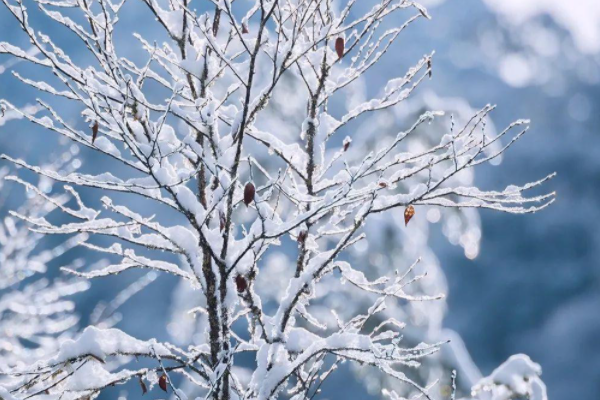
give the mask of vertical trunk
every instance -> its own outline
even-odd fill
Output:
[[[203,257],[202,271],[206,284],[206,294],[209,325],[210,361],[212,369],[216,369],[219,363],[224,361],[219,358],[229,350],[228,314],[224,302],[226,294],[225,266],[220,267],[218,277],[214,270],[208,243],[202,241]],[[205,62],[200,81],[199,94],[194,86],[192,77],[188,74],[188,82],[194,99],[205,98],[207,94],[208,65],[209,49],[205,52]],[[229,400],[229,373],[227,369],[216,382],[211,394],[212,400]],[[200,159],[201,166],[197,176],[197,196],[203,207],[207,209],[206,189],[208,185],[205,166]],[[217,34],[220,13],[217,8],[213,25],[213,34]],[[205,144],[203,133],[196,131],[196,141],[203,149]],[[209,142],[212,135],[212,127],[209,127]],[[212,155],[217,156],[214,146]]]
[[[307,148],[308,160],[306,170],[307,182],[306,180],[307,191],[309,195],[314,195],[314,173],[316,168],[315,157],[315,147],[316,125],[314,121],[317,115],[317,112],[320,94],[324,87],[328,73],[327,58],[327,52],[325,49],[321,66],[321,75],[319,80],[319,84],[315,92],[309,100],[309,105],[308,116],[310,120],[306,134],[307,138]],[[307,255],[306,240],[303,240],[300,244],[300,248],[296,268],[295,276],[299,277],[304,267]],[[312,224],[308,220],[306,234],[308,234]],[[310,204],[307,204],[307,209],[310,210]]]
[[[206,283],[207,308],[209,317],[209,334],[211,353],[211,363],[214,368],[218,362],[218,357],[220,350],[220,337],[219,332],[220,328],[218,308],[217,287],[217,279],[212,268],[211,256],[206,252],[203,257],[203,273]]]
[[[228,355],[230,350],[229,312],[227,308],[226,300],[227,292],[227,274],[226,267],[222,266],[219,271],[221,277],[219,290],[221,305],[221,340],[222,352],[224,355]],[[228,367],[223,372],[220,384],[221,388],[219,400],[229,400],[230,398],[229,386],[230,380],[230,372]],[[221,362],[228,363],[229,361],[228,357],[227,357]]]

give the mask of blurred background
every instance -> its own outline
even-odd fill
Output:
[[[547,185],[547,189],[557,191],[557,200],[552,207],[536,215],[517,216],[480,212],[480,240],[475,248],[455,245],[431,221],[430,244],[447,279],[448,304],[443,324],[461,336],[476,365],[485,376],[513,353],[525,353],[541,365],[550,400],[600,399],[600,229],[600,95],[600,3],[596,0],[430,0],[424,2],[434,21],[420,20],[403,33],[399,42],[379,67],[380,79],[396,75],[418,57],[435,50],[433,79],[419,88],[415,96],[424,99],[434,93],[449,104],[467,104],[476,109],[490,102],[499,106],[492,116],[494,125],[500,129],[519,117],[531,119],[531,130],[505,156],[500,166],[487,165],[477,170],[474,178],[477,185],[486,188],[502,188],[509,184],[525,184],[555,171],[559,174]],[[159,336],[169,337],[168,326],[156,327],[157,321],[169,320],[175,279],[161,276],[150,288],[135,295],[122,309],[123,314],[132,313],[136,316],[119,324],[130,334],[144,336],[149,324]],[[56,135],[35,129],[25,122],[0,118],[0,152],[27,159],[31,164],[61,152]],[[36,93],[26,90],[11,76],[10,70],[19,66],[0,55],[0,97],[24,106],[33,102]],[[106,280],[80,295],[79,309],[84,326],[95,304],[117,287],[132,283]],[[0,12],[0,40],[12,40],[16,24],[3,8]],[[19,197],[3,188],[1,215],[19,202]],[[96,172],[103,170],[94,154],[86,154],[83,162]],[[367,393],[347,392],[343,398],[366,399]],[[344,386],[341,376],[329,384]],[[369,85],[383,83],[373,76]],[[75,249],[73,257],[83,255]]]
[[[481,212],[482,238],[478,257],[469,261],[455,248],[447,247],[440,241],[438,254],[449,283],[447,326],[460,332],[477,365],[486,373],[510,354],[524,352],[542,365],[550,399],[600,399],[600,270],[599,257],[600,184],[600,3],[596,1],[526,0],[449,1],[435,6],[428,5],[434,21],[412,30],[405,42],[435,48],[437,57],[436,77],[431,84],[439,95],[460,96],[476,107],[489,102],[499,104],[493,118],[498,127],[505,125],[515,118],[531,118],[532,130],[515,148],[507,153],[500,168],[491,166],[476,173],[476,182],[503,188],[512,178],[522,182],[536,179],[548,172],[556,171],[558,175],[549,185],[557,192],[557,201],[549,210],[530,216],[512,216]]]

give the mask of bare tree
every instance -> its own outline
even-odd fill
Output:
[[[54,98],[76,102],[88,127],[83,129],[63,118],[54,104],[40,100],[45,116],[29,113],[3,99],[1,106],[107,157],[106,172],[98,175],[55,171],[3,155],[17,165],[67,185],[129,195],[141,200],[132,206],[117,204],[107,195],[101,199],[105,212],[77,202],[76,207],[59,206],[72,221],[60,223],[18,214],[37,231],[48,234],[87,234],[81,245],[119,260],[109,266],[85,272],[67,270],[88,279],[120,274],[131,269],[149,269],[171,274],[192,285],[202,301],[190,312],[204,319],[203,343],[185,348],[154,341],[140,341],[116,329],[87,328],[79,339],[65,342],[56,356],[13,372],[24,380],[0,395],[12,399],[45,394],[64,399],[93,398],[106,388],[135,379],[145,393],[148,382],[174,394],[179,400],[187,397],[173,376],[179,374],[206,398],[225,399],[315,398],[324,382],[344,361],[369,365],[410,388],[416,395],[430,399],[434,381],[422,386],[401,371],[437,351],[444,343],[406,345],[401,333],[405,323],[385,312],[387,304],[399,301],[419,302],[437,299],[437,295],[412,295],[410,288],[425,276],[412,273],[419,260],[403,260],[388,274],[369,279],[345,254],[365,239],[368,222],[379,215],[401,214],[408,228],[412,217],[431,207],[489,209],[518,214],[538,211],[552,202],[553,193],[526,197],[523,193],[542,184],[546,179],[497,191],[459,185],[454,178],[501,155],[528,130],[528,122],[520,119],[497,133],[486,131],[486,120],[495,107],[486,105],[459,127],[450,124],[427,146],[406,146],[431,121],[444,119],[442,111],[425,111],[403,129],[373,149],[352,146],[356,122],[398,105],[432,74],[432,54],[423,56],[406,72],[388,81],[381,93],[350,109],[328,107],[383,58],[407,25],[429,14],[415,1],[383,0],[361,12],[356,0],[339,3],[328,0],[257,0],[247,7],[230,0],[211,0],[213,11],[199,14],[187,1],[143,1],[152,14],[138,14],[139,21],[157,20],[163,30],[160,45],[141,35],[134,35],[147,56],[137,63],[126,57],[133,43],[116,41],[116,26],[126,2],[35,0],[44,15],[69,30],[91,55],[89,63],[77,64],[48,35],[34,31],[22,0],[2,0],[36,50],[34,52],[1,41],[0,51],[51,71],[55,78],[40,82],[15,74],[20,80]],[[285,140],[263,118],[275,96],[299,99],[307,105],[295,139]],[[333,279],[346,282],[357,292],[367,292],[373,301],[359,313],[344,317],[344,304],[330,305],[327,316],[311,307],[316,303],[327,304],[324,283]],[[280,279],[287,287],[280,297],[269,297],[269,288],[258,289],[266,277],[263,261],[273,247],[297,244],[296,262],[283,266]],[[251,375],[236,374],[236,354],[255,353]],[[176,218],[144,215],[147,202],[159,205]],[[125,369],[126,356],[147,359],[147,366]],[[116,241],[108,247],[93,242],[100,235]],[[301,82],[301,90],[285,91],[287,81]],[[389,30],[382,27],[400,17],[405,22]]]

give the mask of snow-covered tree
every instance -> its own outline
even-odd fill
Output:
[[[194,289],[178,301],[199,321],[192,325],[195,342],[186,347],[136,339],[117,329],[87,328],[78,339],[64,341],[55,355],[11,371],[16,380],[0,392],[5,400],[42,396],[65,399],[93,398],[109,387],[134,381],[143,393],[156,384],[180,400],[190,396],[217,399],[315,398],[326,379],[344,362],[366,365],[402,385],[408,396],[434,398],[435,379],[414,379],[407,374],[445,345],[444,341],[413,343],[402,335],[406,322],[397,304],[408,303],[425,318],[434,318],[420,304],[441,298],[441,293],[430,293],[419,254],[412,254],[408,241],[401,258],[369,272],[353,251],[375,235],[385,241],[384,219],[401,218],[408,232],[425,213],[483,208],[512,213],[533,213],[551,204],[553,194],[523,195],[549,178],[500,190],[478,190],[469,174],[475,166],[495,160],[528,130],[528,121],[518,120],[498,132],[489,129],[488,118],[494,107],[487,104],[458,126],[440,110],[422,110],[413,120],[400,122],[396,132],[366,142],[358,123],[387,113],[409,97],[432,73],[433,54],[426,55],[360,102],[340,102],[391,50],[403,30],[416,20],[429,17],[423,6],[407,0],[380,0],[371,9],[356,1],[304,0],[210,1],[212,10],[199,12],[186,0],[164,2],[145,0],[145,11],[108,0],[34,0],[43,16],[69,31],[89,54],[85,61],[70,57],[52,37],[34,29],[22,0],[3,0],[7,11],[12,14],[35,51],[0,41],[0,51],[51,72],[54,77],[39,81],[14,73],[18,79],[57,102],[38,100],[43,111],[36,114],[2,99],[2,107],[106,157],[105,172],[95,175],[36,166],[9,156],[2,157],[41,176],[65,183],[76,205],[56,204],[70,220],[65,223],[23,213],[15,214],[42,234],[89,235],[80,244],[117,262],[91,271],[65,270],[87,279],[122,274],[131,269],[148,269],[174,275]],[[529,394],[539,371],[531,361],[519,358],[522,368],[509,367],[479,384],[473,395],[483,397],[512,378],[526,382],[513,389],[517,395]],[[136,40],[118,40],[118,20],[133,11],[137,20],[162,26],[155,38],[135,34]],[[286,127],[273,123],[273,108],[285,106],[303,104],[302,117],[286,120]],[[59,110],[60,100],[76,103],[88,128],[63,116]],[[106,192],[100,199],[104,208],[83,204],[76,191],[87,188]],[[294,253],[294,260],[273,257],[279,247]],[[164,208],[164,213],[147,215],[147,203]],[[475,252],[467,230],[464,246],[467,252]],[[401,397],[393,387],[383,390],[392,399]],[[121,202],[126,195],[140,200],[127,206]],[[131,50],[137,43],[146,53],[145,58]],[[44,201],[53,201],[41,191],[35,191]],[[400,18],[403,22],[394,27],[386,27]]]
[[[76,277],[59,278],[49,270],[49,264],[55,263],[63,254],[76,246],[86,235],[77,235],[49,248],[41,241],[42,235],[29,230],[28,226],[22,223],[16,216],[25,215],[31,218],[43,218],[50,214],[68,199],[67,195],[45,195],[51,192],[53,182],[42,176],[36,185],[26,184],[30,189],[26,198],[21,198],[21,205],[13,215],[8,214],[6,207],[2,207],[0,233],[0,371],[5,372],[15,368],[23,368],[34,360],[51,356],[58,350],[60,341],[74,337],[79,319],[74,312],[74,304],[72,296],[88,288],[89,282]],[[9,169],[5,167],[0,170],[0,189],[3,195],[1,203],[6,203],[10,192],[13,201],[22,196],[16,196],[7,184],[9,180],[19,180],[10,174]],[[72,160],[72,154],[67,151],[56,161],[43,167],[50,169],[62,168]],[[83,265],[83,260],[77,259],[71,263],[70,268],[78,268]],[[47,200],[37,196],[34,192],[43,193]],[[4,377],[0,377],[0,382],[4,382]]]

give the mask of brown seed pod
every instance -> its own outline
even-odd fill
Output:
[[[248,182],[245,187],[244,192],[244,202],[246,206],[250,206],[249,205],[253,200],[254,202],[255,194],[255,187],[252,182]]]
[[[249,33],[248,27],[247,24],[243,23],[242,26],[242,34],[246,34]]]
[[[95,121],[93,126],[92,127],[92,143],[93,145],[95,141],[98,133],[99,127],[99,125],[97,121]]]
[[[342,58],[344,54],[345,48],[345,43],[344,38],[340,37],[338,37],[335,42],[335,49],[338,56],[338,58]]]
[[[160,377],[158,382],[159,386],[163,391],[167,392],[167,376],[164,372]]]
[[[388,186],[386,182],[379,182],[379,187],[382,188],[387,188],[387,186]]]
[[[407,225],[414,215],[415,214],[415,210],[413,206],[411,205],[410,205],[405,209],[404,214],[405,226],[407,226]]]
[[[247,285],[247,280],[241,275],[237,275],[235,279],[236,286],[237,290],[239,293],[243,293],[247,288],[248,284]]]

